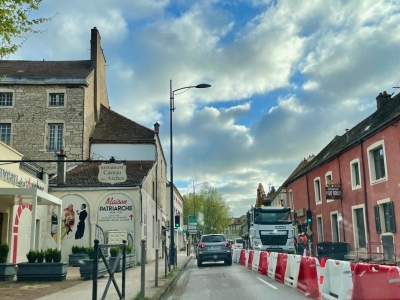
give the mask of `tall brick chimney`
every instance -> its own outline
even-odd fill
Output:
[[[57,173],[57,185],[65,185],[66,179],[66,155],[64,150],[60,150],[60,153],[57,154],[58,158]]]
[[[157,121],[154,125],[154,131],[158,132],[157,133],[158,135],[159,131],[160,125]]]
[[[376,98],[377,105],[377,109],[379,109],[383,101],[389,100],[391,99],[391,95],[387,94],[387,93],[385,90],[383,93],[379,93],[379,94]]]

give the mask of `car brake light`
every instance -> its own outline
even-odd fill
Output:
[[[201,242],[198,246],[198,248],[202,248],[206,247],[206,245],[202,243]]]
[[[230,245],[230,243],[228,242],[224,242],[222,245],[225,247],[229,247]]]

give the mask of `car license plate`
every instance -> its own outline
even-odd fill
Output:
[[[220,250],[220,246],[211,246],[210,245],[209,250]]]

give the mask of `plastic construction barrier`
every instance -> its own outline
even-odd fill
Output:
[[[353,288],[352,269],[352,265],[350,262],[327,259],[326,263],[324,280],[322,285],[321,294],[321,299],[338,300],[346,300],[351,298]],[[376,285],[372,285],[376,288],[378,288]]]
[[[233,254],[234,250],[235,249],[231,248],[231,256],[233,259]]]
[[[244,266],[246,262],[246,251],[245,249],[241,249],[239,261],[239,264]]]
[[[275,272],[275,280],[279,282],[284,283],[285,274],[287,266],[288,254],[284,253],[278,253],[277,262]]]
[[[359,300],[363,299],[368,300],[391,300],[400,299],[400,268],[393,266],[371,264],[359,263],[355,266],[354,275],[354,283],[351,300]]]
[[[318,300],[322,299],[321,298],[321,292],[324,279],[325,269],[325,267],[326,263],[324,258],[321,258],[320,264],[319,268],[317,265],[317,275],[318,281],[319,293]]]
[[[270,252],[262,251],[260,253],[260,257],[258,267],[258,273],[262,274],[263,275],[267,275],[268,271],[268,264],[269,260]]]
[[[254,271],[258,271],[258,267],[260,258],[260,251],[256,251],[255,249],[254,254],[252,266],[252,270]]]
[[[297,285],[297,290],[301,293],[310,298],[317,298],[319,294],[317,275],[317,266],[319,266],[319,260],[313,257],[308,257],[302,256],[301,258],[298,278]]]
[[[242,249],[234,249],[233,255],[232,259],[234,263],[239,263],[240,256],[241,250]]]
[[[249,250],[248,255],[248,260],[246,264],[249,269],[252,269],[252,265],[254,256],[254,250]]]
[[[301,259],[301,255],[299,255],[289,254],[286,269],[284,280],[284,284],[285,284],[294,288],[297,288],[297,284],[300,266]]]
[[[272,278],[270,279],[275,279],[276,264],[277,264],[278,253],[276,252],[270,252],[270,254],[268,266],[268,277]]]

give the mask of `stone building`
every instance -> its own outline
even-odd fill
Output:
[[[0,61],[0,140],[33,160],[57,160],[56,153],[63,148],[68,154],[69,159],[83,160],[90,157],[89,148],[89,138],[99,117],[101,105],[109,107],[106,83],[106,61],[100,43],[100,34],[95,26],[91,31],[91,55],[89,60],[65,61],[18,61],[8,60]],[[56,173],[56,163],[42,163],[48,173]]]

